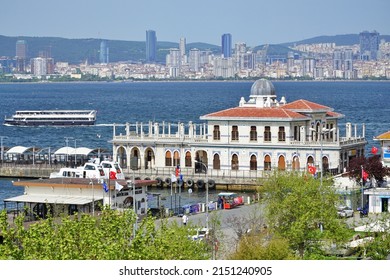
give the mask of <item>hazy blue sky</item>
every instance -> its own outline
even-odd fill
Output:
[[[267,43],[271,44],[295,41],[322,35],[356,34],[365,30],[375,30],[384,35],[390,35],[390,0],[267,0],[191,0],[104,0],[5,0],[0,2],[0,35],[15,36],[52,36],[68,38],[95,38],[116,39],[130,41],[145,41],[145,30],[151,29],[156,31],[158,41],[178,42],[181,37],[185,37],[188,42],[202,42],[221,45],[221,34],[231,32],[233,43],[245,42],[249,47]]]

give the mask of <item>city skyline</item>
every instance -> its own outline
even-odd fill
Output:
[[[173,0],[161,1],[151,0],[146,3],[142,1],[128,1],[114,0],[107,4],[102,1],[95,1],[87,0],[80,2],[73,0],[57,3],[53,6],[52,1],[40,0],[33,2],[22,0],[3,2],[0,14],[0,23],[2,27],[2,35],[9,36],[34,36],[74,38],[99,38],[111,40],[145,41],[145,30],[155,30],[159,41],[177,42],[184,36],[188,42],[203,42],[217,45],[221,45],[221,34],[231,33],[234,42],[244,42],[249,46],[284,43],[319,36],[330,36],[340,34],[357,34],[364,30],[371,31],[375,30],[382,34],[390,34],[390,21],[387,16],[387,12],[390,8],[390,2],[386,0],[371,0],[369,5],[361,0],[351,1],[342,1],[332,0],[315,3],[309,0],[299,0],[295,1],[279,0],[270,2],[251,0],[244,0],[239,3],[219,0],[211,1],[199,0],[188,5],[183,5],[183,1]]]

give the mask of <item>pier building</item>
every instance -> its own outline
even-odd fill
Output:
[[[301,99],[288,103],[285,97],[278,98],[273,84],[269,80],[259,79],[252,85],[248,101],[243,97],[238,101],[238,106],[200,116],[201,124],[179,122],[175,124],[163,122],[127,123],[123,126],[114,125],[112,142],[113,148],[113,159],[119,162],[126,172],[141,178],[157,180],[161,184],[171,184],[171,174],[175,174],[175,170],[180,166],[180,173],[186,186],[204,188],[207,181],[212,188],[216,185],[257,185],[258,181],[274,170],[299,171],[303,172],[308,170],[334,174],[343,173],[352,158],[362,156],[366,145],[364,123],[360,127],[346,122],[345,135],[340,135],[339,120],[345,117],[328,106]]]

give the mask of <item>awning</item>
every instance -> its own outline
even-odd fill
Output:
[[[76,148],[76,149],[72,147],[63,147],[59,149],[53,154],[58,155],[84,155],[86,156],[95,150],[89,148],[83,147]]]
[[[11,148],[5,153],[8,154],[22,154],[26,152],[27,151],[33,152],[33,151],[37,152],[41,149],[36,147],[32,147],[16,146]]]
[[[72,204],[77,205],[84,205],[90,203],[94,201],[102,200],[103,196],[99,195],[95,195],[94,197],[89,196],[84,197],[80,197],[60,195],[48,195],[44,196],[38,195],[32,195],[26,194],[24,195],[18,196],[6,199],[4,199],[4,202],[16,202],[33,203],[37,203],[60,204],[64,204],[68,205]]]

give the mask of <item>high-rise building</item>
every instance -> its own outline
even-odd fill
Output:
[[[222,54],[224,58],[228,58],[232,57],[232,35],[228,33],[229,34],[223,34],[222,37]]]
[[[175,48],[171,48],[169,53],[166,57],[166,65],[169,69],[170,73],[170,76],[174,78],[180,75],[180,62],[181,58],[180,54],[181,54],[179,49]]]
[[[364,31],[359,34],[360,50],[360,56],[361,60],[377,60],[377,57],[379,49],[379,43],[380,41],[378,32],[374,31],[372,32]]]
[[[100,44],[100,53],[99,55],[100,63],[105,64],[109,63],[109,49],[105,40],[102,40]]]
[[[27,60],[27,53],[28,51],[27,46],[27,42],[24,40],[17,40],[16,45],[16,71],[20,73],[25,72],[26,68]]]
[[[186,64],[187,61],[186,56],[186,38],[182,37],[184,38],[180,38],[179,49],[180,50],[181,62],[182,65]]]
[[[200,50],[196,48],[189,50],[189,67],[190,71],[197,72],[199,71],[200,65]]]
[[[155,62],[156,60],[157,45],[157,41],[156,32],[153,30],[147,30],[146,33],[146,62]]]
[[[22,59],[26,59],[27,57],[27,42],[24,40],[18,40],[16,43],[16,57]]]

